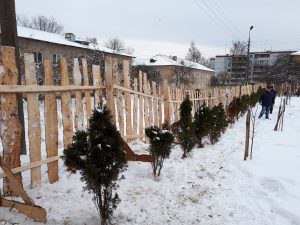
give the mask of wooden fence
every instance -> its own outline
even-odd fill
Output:
[[[2,141],[4,156],[14,174],[27,170],[31,170],[31,186],[40,185],[42,179],[41,166],[47,164],[48,181],[52,183],[58,181],[58,160],[63,150],[71,143],[74,131],[85,129],[88,125],[88,121],[94,108],[100,106],[104,101],[111,111],[114,121],[122,136],[128,142],[135,139],[145,140],[144,129],[152,124],[160,127],[165,120],[173,123],[179,119],[179,106],[187,94],[192,101],[194,110],[204,102],[211,107],[222,102],[226,107],[233,98],[256,91],[259,85],[215,88],[211,88],[204,90],[194,90],[174,89],[170,88],[167,81],[163,81],[163,86],[149,80],[146,73],[139,72],[139,76],[131,79],[129,61],[123,60],[123,72],[124,86],[119,85],[115,81],[119,73],[116,59],[110,58],[105,58],[105,65],[104,76],[101,76],[101,69],[99,65],[88,65],[86,59],[73,59],[71,70],[68,66],[67,59],[63,58],[60,61],[60,69],[61,85],[54,85],[52,62],[45,59],[43,65],[45,78],[43,87],[37,84],[35,63],[33,54],[24,53],[25,67],[25,85],[17,85],[17,78],[18,74],[14,58],[14,49],[2,46],[0,52],[0,129],[0,134]],[[26,133],[27,134],[30,163],[21,166],[19,158],[20,135],[13,135],[15,126],[11,126],[18,116],[17,103],[17,93],[22,94],[27,105],[24,109],[28,125]],[[16,162],[11,161],[18,157]],[[74,84],[69,84],[72,79]],[[18,154],[12,155],[13,151]],[[0,174],[0,179],[4,176]]]

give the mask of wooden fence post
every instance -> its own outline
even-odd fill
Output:
[[[58,155],[58,124],[57,105],[55,93],[45,93],[45,108],[44,112],[45,128],[45,137],[47,157],[48,158]],[[50,183],[53,183],[59,180],[58,173],[58,161],[53,161],[55,162],[48,163],[48,178]],[[53,77],[52,62],[48,60],[44,60],[45,81],[45,85],[53,85]]]
[[[0,135],[2,140],[3,150],[3,155],[4,159],[10,168],[18,167],[21,165],[20,158],[21,138],[21,134],[22,128],[19,120],[17,100],[17,94],[2,94],[0,89]],[[10,47],[0,46],[0,85],[16,85],[18,80],[18,72],[15,59],[15,48]],[[3,190],[5,194],[11,194],[17,197],[18,193],[14,192],[11,186],[12,184],[5,178],[3,181]],[[21,184],[22,182],[21,174],[14,175]]]

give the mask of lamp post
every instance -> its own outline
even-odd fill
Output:
[[[246,86],[248,84],[249,72],[249,63],[250,59],[249,61],[250,46],[250,34],[251,30],[255,27],[251,26],[249,30],[249,36],[247,48],[247,52],[246,67],[246,75],[245,73],[246,77],[245,82]]]

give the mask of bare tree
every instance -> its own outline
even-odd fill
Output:
[[[57,21],[53,16],[49,17],[43,16],[41,15],[30,18],[24,15],[20,16],[17,16],[17,23],[22,26],[27,27],[38,30],[45,31],[51,33],[55,33],[59,34],[63,32],[63,25]]]
[[[192,69],[191,65],[188,65],[187,61],[181,60],[178,66],[175,66],[172,72],[172,78],[171,80],[174,84],[175,82],[176,87],[188,86],[190,84],[194,81],[194,78],[192,72],[193,69]]]
[[[185,58],[185,59],[190,61],[193,62],[194,62],[207,66],[209,65],[209,60],[202,56],[202,54],[198,48],[196,46],[194,41],[191,41],[191,44],[189,50],[188,48],[188,52]]]
[[[86,37],[86,41],[87,41],[93,44],[97,45],[98,43],[98,41],[96,37]]]
[[[247,44],[244,40],[243,42],[241,41],[233,41],[232,44],[232,46],[230,50],[230,54],[233,55],[246,55],[247,51]]]
[[[125,43],[117,37],[115,37],[108,40],[109,41],[104,42],[104,46],[108,48],[113,50],[114,52],[119,53],[133,54],[134,50],[134,48],[130,47],[126,47]]]

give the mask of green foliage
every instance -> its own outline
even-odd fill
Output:
[[[222,105],[221,102],[218,106],[214,106],[209,114],[209,115],[209,139],[212,145],[218,142],[220,138],[222,133],[224,133],[225,130],[228,125],[228,123],[226,119],[226,115]]]
[[[204,102],[201,107],[196,111],[194,116],[195,120],[194,122],[195,128],[195,135],[197,139],[198,147],[203,148],[204,146],[203,142],[203,138],[207,136],[209,133],[209,128],[207,123],[209,120],[209,115],[211,111],[206,105]]]
[[[195,145],[196,144],[195,129],[194,124],[192,120],[192,102],[187,98],[181,103],[180,108],[180,120],[172,125],[172,130],[180,144],[183,150],[183,158],[187,157],[187,156],[191,151]]]
[[[127,164],[125,152],[124,153],[122,139],[114,124],[112,122],[110,113],[105,106],[101,111],[94,110],[92,116],[89,121],[89,127],[87,131],[77,131],[73,137],[73,141],[64,152],[65,164],[72,173],[79,171],[81,175],[81,179],[85,184],[84,190],[85,190],[93,194],[93,199],[101,219],[101,224],[108,224],[111,218],[113,212],[120,200],[116,191],[118,187],[117,183],[120,173],[126,169]]]
[[[164,125],[162,131],[157,127],[156,126],[152,126],[148,128],[145,129],[145,133],[146,135],[150,140],[150,145],[149,150],[150,154],[152,157],[152,163],[151,161],[154,176],[160,176],[161,170],[163,166],[164,162],[165,159],[169,158],[171,151],[172,143],[174,139],[174,137],[172,133],[168,130],[168,125]]]

